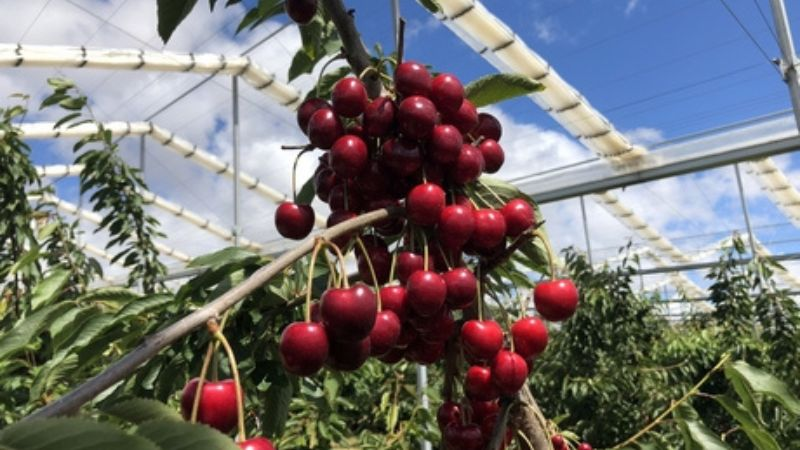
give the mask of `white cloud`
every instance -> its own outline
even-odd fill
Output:
[[[543,19],[538,19],[534,21],[534,31],[538,39],[548,44],[554,43],[562,37],[561,29],[557,21],[551,17],[547,17]]]
[[[424,20],[412,19],[407,23],[405,31],[405,36],[407,40],[413,40],[437,28],[441,25],[439,20],[434,17],[435,16],[430,16]]]
[[[640,4],[640,0],[627,0],[626,6],[624,12],[626,16],[630,16],[637,8]]]
[[[641,127],[622,132],[633,144],[648,147],[652,145],[663,141],[664,139],[663,132],[659,129],[648,127]]]

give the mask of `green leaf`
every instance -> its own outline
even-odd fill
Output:
[[[45,394],[58,382],[67,378],[67,374],[78,366],[78,359],[77,355],[68,355],[61,353],[60,355],[48,361],[43,365],[39,367],[33,382],[30,393],[31,398],[40,398]]]
[[[692,407],[685,403],[683,403],[674,410],[673,414],[684,438],[687,450],[732,450],[729,446],[723,442],[709,429],[705,425],[700,419],[698,414]]]
[[[288,76],[288,81],[292,81],[299,76],[305,73],[311,73],[315,64],[315,62],[302,48],[296,52],[289,69]]]
[[[47,326],[53,320],[61,315],[74,306],[72,303],[60,303],[44,307],[23,319],[15,325],[13,329],[0,336],[0,361],[12,355],[31,343],[31,340],[35,338],[41,329]]]
[[[183,419],[177,411],[163,403],[152,399],[135,398],[120,401],[115,399],[108,404],[100,407],[101,411],[107,414],[132,423],[138,424],[153,420],[166,421],[182,421]]]
[[[125,320],[131,317],[140,317],[145,313],[160,306],[165,305],[173,301],[174,299],[173,295],[160,294],[155,294],[126,304],[117,314],[115,318],[117,322]]]
[[[130,289],[114,287],[109,287],[92,290],[86,293],[76,299],[76,302],[80,303],[103,302],[126,303],[140,298],[140,295]]]
[[[418,0],[420,4],[424,7],[430,12],[435,14],[441,11],[441,8],[437,0]]]
[[[306,98],[316,97],[319,98],[329,98],[331,94],[333,87],[338,81],[351,73],[351,68],[346,65],[326,73],[321,78],[316,87],[308,92]]]
[[[281,0],[259,0],[258,6],[249,10],[245,16],[237,27],[236,34],[247,27],[251,30],[260,24],[283,11],[282,7],[284,2]],[[233,3],[229,0],[226,7]]]
[[[168,41],[175,30],[178,26],[188,15],[192,10],[196,4],[197,0],[157,0],[158,33],[164,43]]]
[[[285,377],[278,382],[272,384],[268,389],[265,395],[266,401],[265,410],[269,413],[264,419],[263,427],[267,435],[280,435],[282,432],[289,417],[289,409],[294,391],[293,387],[290,381]]]
[[[474,103],[476,107],[482,107],[520,96],[531,94],[544,89],[543,85],[529,77],[513,74],[500,73],[484,76],[468,84],[465,88],[465,96]]]
[[[58,418],[60,419],[31,420],[16,423],[4,429],[0,435],[0,444],[16,450],[88,450],[111,449],[140,450],[161,450],[154,443],[142,437],[128,434],[110,424],[75,418]]]
[[[303,185],[297,195],[296,199],[296,203],[302,205],[309,205],[313,202],[315,194],[314,183],[314,176],[312,175]]]
[[[766,372],[752,366],[743,361],[736,361],[725,366],[725,376],[733,382],[738,381],[745,383],[754,392],[770,398],[776,401],[786,408],[792,415],[800,415],[800,400],[792,393],[784,382]]]
[[[199,449],[228,450],[240,450],[231,438],[207,426],[178,421],[152,421],[141,424],[136,430],[137,434],[154,442],[163,449],[176,450],[195,450]]]
[[[34,311],[42,306],[48,305],[57,298],[68,281],[70,276],[70,271],[60,268],[56,268],[51,272],[41,281],[37,284],[33,291],[31,299],[31,306]]]
[[[74,81],[64,78],[56,77],[52,77],[47,79],[47,84],[55,89],[60,90],[67,90],[75,87]]]
[[[86,105],[87,101],[86,97],[73,97],[64,99],[58,102],[59,106],[65,109],[70,110],[77,111],[82,109]]]
[[[779,445],[775,439],[744,406],[726,395],[716,395],[715,399],[732,417],[738,421],[741,428],[746,434],[755,447],[761,450],[781,450]]]
[[[207,267],[217,268],[230,263],[247,261],[247,260],[259,258],[259,255],[250,251],[235,247],[229,247],[213,253],[196,257],[186,266],[190,268]]]
[[[59,127],[65,123],[70,121],[81,116],[81,112],[76,112],[68,114],[57,121],[53,126],[54,128],[58,128]]]

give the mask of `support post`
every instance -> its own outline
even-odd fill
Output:
[[[417,363],[416,370],[416,379],[418,400],[423,409],[429,410],[429,400],[427,395],[425,392],[428,384],[427,377],[427,367]],[[421,450],[432,450],[432,446],[430,442],[424,439],[420,444]]]
[[[756,249],[754,236],[749,217],[747,205],[744,193],[743,185],[740,172],[739,164],[737,162],[734,166],[743,215],[745,220],[746,229],[748,234],[748,239],[752,257],[756,258]]]
[[[146,158],[146,135],[140,136],[139,160],[139,168],[142,174],[143,179],[144,178]]]
[[[400,11],[399,0],[390,0],[391,4],[394,37],[395,49],[398,49],[400,44],[399,39],[399,29]]]
[[[584,234],[587,252],[588,261],[590,266],[593,266],[592,252],[591,247],[588,225],[584,196],[579,196],[580,202]]]
[[[239,126],[238,77],[232,75],[232,131],[234,184],[233,185],[233,221],[234,227],[233,231],[234,241],[234,245],[238,247],[241,233],[240,220],[240,183],[238,182],[240,174]]]
[[[780,67],[784,80],[788,85],[795,118],[798,129],[800,132],[800,84],[797,71],[798,61],[795,50],[787,16],[785,5],[783,0],[770,0],[778,41],[781,50],[782,56],[780,63]]]

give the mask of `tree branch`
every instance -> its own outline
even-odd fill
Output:
[[[361,75],[367,68],[371,66],[371,58],[367,50],[355,25],[354,17],[346,10],[345,6],[341,0],[322,0],[321,3],[331,18],[337,30],[342,41],[346,58],[353,71],[357,75]],[[372,72],[365,75],[363,79],[370,98],[374,98],[380,95],[382,88],[379,77],[376,73]]]
[[[312,251],[316,241],[315,236],[307,239],[291,250],[284,253],[272,262],[256,271],[247,279],[204,306],[158,332],[146,337],[138,347],[99,374],[93,377],[54,402],[34,412],[24,419],[44,418],[71,414],[105,390],[129,376],[161,350],[206,323],[210,319],[218,317],[225,311],[239,303],[254,291],[302,257]],[[359,230],[375,222],[401,214],[403,209],[399,207],[391,207],[367,213],[339,224],[318,234],[321,238],[332,239]]]
[[[534,447],[523,446],[521,441],[521,447],[527,450],[552,450],[551,444],[546,427],[546,423],[543,423],[543,416],[528,386],[526,384],[518,394],[518,401],[512,410],[511,422],[527,439]]]

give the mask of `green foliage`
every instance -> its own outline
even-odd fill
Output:
[[[176,28],[189,14],[197,3],[197,0],[157,0],[158,30],[159,35],[164,43],[168,41]]]
[[[520,96],[534,93],[543,90],[544,86],[529,77],[513,74],[499,73],[485,76],[471,82],[465,86],[465,96],[477,107],[482,107]]]
[[[323,14],[318,14],[307,24],[300,26],[300,32],[302,43],[301,47],[295,54],[288,70],[288,80],[291,81],[301,75],[312,72],[317,63],[327,56],[336,54],[340,51],[342,44],[333,22]]]

